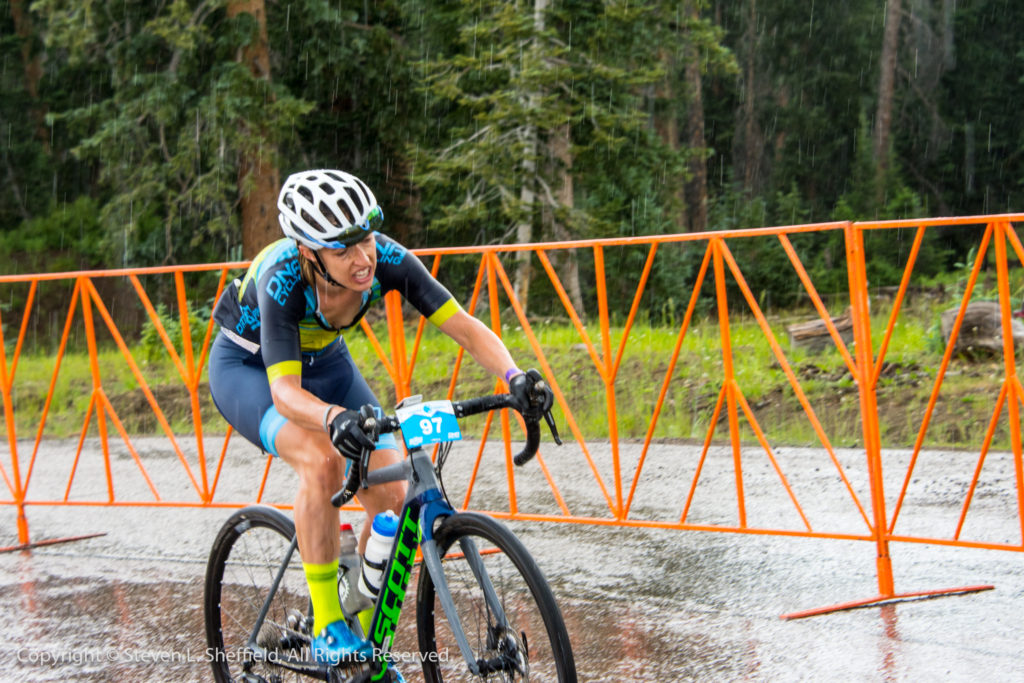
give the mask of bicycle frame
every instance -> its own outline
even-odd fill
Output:
[[[438,521],[457,513],[442,495],[440,482],[430,457],[421,447],[409,450],[409,457],[400,462],[370,472],[363,477],[367,486],[403,480],[410,483],[403,505],[394,547],[383,572],[381,587],[367,637],[375,660],[385,659],[390,651],[415,562],[417,547],[421,550],[424,564],[433,581],[446,618],[462,655],[473,674],[479,674],[480,670],[455,608],[447,583],[433,534]],[[289,548],[276,574],[246,645],[257,657],[304,674],[329,679],[329,672],[323,667],[274,656],[258,644],[258,635],[287,568],[297,547],[297,538],[293,537]],[[500,601],[485,571],[476,545],[469,539],[461,539],[460,546],[465,558],[483,590],[490,610],[502,621],[506,618]],[[381,667],[371,680],[384,679],[386,667]]]
[[[404,479],[411,483],[404,502],[395,543],[391,555],[382,575],[382,583],[368,636],[376,654],[386,656],[391,646],[415,560],[416,548],[420,548],[424,564],[432,579],[447,620],[464,659],[473,675],[480,672],[451,597],[433,534],[438,520],[456,513],[441,492],[440,481],[429,455],[421,448],[413,448],[405,460],[369,473],[364,477],[368,486]],[[462,539],[460,546],[465,557],[485,593],[489,609],[502,621],[505,617],[500,602],[483,568],[479,552],[470,539]]]

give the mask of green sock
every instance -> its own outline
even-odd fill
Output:
[[[308,586],[313,609],[314,621],[313,632],[314,636],[319,635],[326,626],[338,620],[343,618],[338,591],[338,573],[339,563],[337,559],[327,564],[314,564],[302,563]]]

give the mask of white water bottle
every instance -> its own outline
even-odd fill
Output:
[[[339,555],[339,594],[345,616],[350,619],[373,605],[357,588],[361,571],[361,559],[357,549],[358,541],[351,524],[343,523],[340,527],[340,533],[341,547]]]
[[[398,517],[393,511],[388,510],[376,515],[372,524],[370,537],[367,541],[364,554],[359,589],[363,594],[371,599],[375,600],[380,590],[383,571],[391,553],[398,527]]]

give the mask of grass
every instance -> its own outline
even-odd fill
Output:
[[[921,424],[941,359],[934,306],[926,304],[902,313],[894,329],[877,390],[883,444],[890,447],[912,446]],[[816,445],[820,442],[782,366],[753,317],[729,320],[735,381],[772,444]],[[654,435],[659,440],[704,440],[722,385],[724,363],[719,325],[713,318],[695,319],[681,346]],[[772,333],[831,444],[852,447],[862,442],[858,388],[835,348],[816,354],[790,348],[785,326],[815,314],[790,312],[770,319]],[[646,435],[680,329],[640,322],[629,331],[614,384],[619,438],[640,439]],[[945,380],[924,443],[932,447],[977,447],[993,412],[1003,374],[999,358],[986,361],[955,359]],[[581,433],[588,439],[604,439],[610,433],[604,380],[582,338],[573,326],[560,322],[538,322],[533,330]],[[65,355],[52,394],[44,436],[65,438],[79,435],[92,397],[93,377],[88,357],[83,351]],[[130,434],[160,433],[161,427],[123,357],[115,347],[101,350],[97,364],[105,393]],[[177,371],[165,354],[135,347],[132,356],[175,433],[192,431],[191,400]],[[53,375],[53,358],[48,355],[30,355],[20,358],[12,391],[18,436],[35,436]],[[458,349],[454,342],[428,326],[416,359],[412,390],[429,398],[445,396]],[[348,343],[356,361],[385,406],[394,402],[391,381],[370,345],[358,335]],[[490,392],[495,381],[467,356],[463,361],[455,398]],[[607,355],[597,326],[586,329],[604,370],[616,357],[625,332],[621,326],[611,328]],[[505,342],[522,366],[540,365],[523,331],[509,329],[504,334]],[[198,392],[206,432],[224,431],[224,424],[209,399],[204,376]],[[888,311],[875,310],[873,337],[878,341],[884,333]],[[1004,407],[1002,424],[996,435],[995,448],[1010,447]],[[717,440],[728,438],[724,409],[714,435]],[[741,413],[742,438],[753,443],[756,436]],[[567,416],[558,408],[556,418],[568,437]],[[479,425],[469,424],[466,431],[472,435]],[[382,328],[377,338],[387,341]]]

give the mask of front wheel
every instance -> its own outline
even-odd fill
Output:
[[[434,535],[445,576],[460,620],[474,654],[480,679],[502,681],[557,680],[563,683],[576,682],[576,675],[571,646],[561,613],[543,574],[520,541],[503,525],[491,518],[471,513],[459,513],[446,518]],[[417,626],[425,680],[430,683],[468,678],[471,672],[452,634],[433,581],[425,566],[421,566],[417,595]],[[465,556],[474,552],[475,547],[493,590],[494,597],[504,613],[504,622],[499,619],[484,597],[485,581],[478,580]]]

